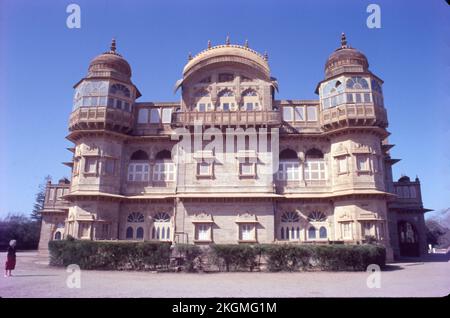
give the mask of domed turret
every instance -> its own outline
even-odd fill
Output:
[[[369,65],[368,61],[365,55],[359,51],[347,45],[346,35],[342,32],[341,39],[341,46],[337,49],[329,56],[325,65],[325,77],[328,78],[346,72],[367,72]]]
[[[129,79],[131,76],[131,68],[129,64],[121,55],[116,52],[116,43],[114,38],[111,44],[110,50],[94,58],[90,63],[88,70],[88,77],[109,76],[115,76],[113,75],[123,76]]]
[[[84,78],[74,86],[75,90],[73,105],[73,111],[70,118],[69,125],[69,130],[102,129],[109,129],[124,132],[128,132],[132,129],[133,115],[133,106],[136,98],[140,97],[140,93],[131,81],[131,68],[129,64],[121,55],[116,52],[116,42],[113,38],[111,45],[110,50],[94,58],[89,64],[87,77]]]

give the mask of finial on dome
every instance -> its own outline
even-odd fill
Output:
[[[268,61],[268,54],[266,50],[264,53],[264,60]]]
[[[245,46],[247,49],[249,47],[249,43],[247,38],[245,41],[244,47]]]
[[[342,32],[341,37],[341,48],[347,48],[347,41],[346,36],[344,32]]]
[[[226,40],[226,45],[230,45],[230,37],[231,36],[227,35]]]
[[[190,51],[188,55],[188,60],[192,60],[192,55]]]
[[[212,45],[211,44],[211,40],[208,40],[207,48],[210,49]]]
[[[111,53],[116,53],[116,42],[115,38],[112,38],[110,49]]]

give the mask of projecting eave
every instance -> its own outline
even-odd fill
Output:
[[[71,168],[73,167],[73,162],[62,162],[62,164],[67,166]]]
[[[393,165],[399,162],[400,160],[401,162],[401,159],[397,159],[387,158],[385,160],[386,162],[391,164],[392,165]]]

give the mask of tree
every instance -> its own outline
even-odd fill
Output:
[[[37,193],[35,197],[35,202],[33,206],[33,209],[30,216],[32,220],[40,222],[42,218],[41,211],[42,210],[44,206],[45,196],[46,186],[49,180],[50,182],[51,180],[51,176],[47,175],[44,180],[44,183],[41,183],[38,187],[39,191]]]
[[[427,239],[428,243],[436,246],[442,248],[448,248],[450,245],[450,209],[449,208],[439,211],[428,217],[426,221],[427,231]]]
[[[9,241],[13,239],[17,240],[17,249],[36,249],[38,245],[39,240],[40,228],[40,223],[32,220],[24,215],[19,213],[13,213],[15,214],[10,214],[5,218],[0,220],[0,250],[4,250],[8,247]]]

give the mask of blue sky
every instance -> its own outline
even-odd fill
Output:
[[[205,48],[209,39],[215,44],[223,43],[228,33],[233,43],[243,43],[248,38],[251,48],[261,52],[268,51],[272,75],[277,77],[280,84],[279,99],[313,99],[315,86],[324,77],[323,68],[327,57],[339,44],[340,32],[346,32],[349,44],[367,54],[371,70],[385,81],[384,87],[385,101],[390,123],[390,142],[397,145],[392,151],[392,157],[403,159],[393,167],[395,179],[402,174],[420,177],[425,207],[439,210],[450,206],[450,128],[449,62],[450,7],[443,0],[427,1],[282,1],[207,0],[175,1],[91,1],[46,1],[0,0],[0,218],[10,212],[21,212],[27,214],[31,211],[38,185],[48,173],[56,180],[70,174],[69,168],[60,163],[72,159],[66,148],[72,145],[65,139],[73,92],[72,86],[85,75],[90,59],[108,49],[111,38],[116,37],[119,52],[130,62],[133,70],[133,80],[143,94],[139,101],[172,101],[180,98],[172,92],[174,83],[180,76],[189,52],[195,53]],[[66,6],[76,2],[81,8],[81,29],[67,29],[66,24]],[[370,29],[366,27],[367,7],[371,2],[381,6],[381,29]]]

